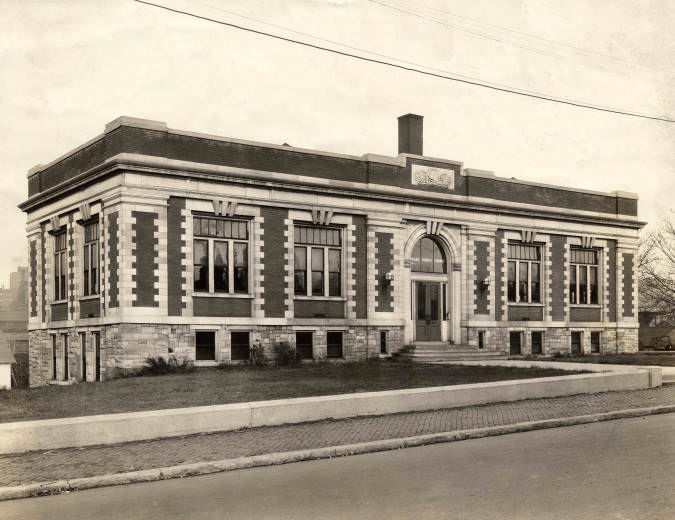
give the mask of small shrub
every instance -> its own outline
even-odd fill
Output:
[[[287,366],[296,364],[299,360],[299,357],[295,348],[295,347],[287,342],[279,342],[274,344],[274,348],[276,355],[276,359],[277,365],[282,366]]]
[[[162,375],[172,373],[186,373],[194,371],[194,363],[188,359],[179,360],[173,355],[166,359],[161,356],[154,357],[150,356],[145,359],[144,364],[140,371],[140,375]]]
[[[257,366],[262,366],[266,364],[266,358],[262,344],[257,341],[252,345],[251,345],[249,350],[250,354],[250,361],[252,365]]]
[[[29,363],[27,355],[21,355],[15,354],[16,363],[12,365],[11,369],[12,383],[11,382],[13,388],[29,388]]]

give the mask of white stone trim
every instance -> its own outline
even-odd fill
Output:
[[[293,319],[294,315],[294,250],[295,246],[294,241],[294,221],[290,211],[287,218],[284,221],[284,242],[285,246],[284,261],[285,262],[284,277],[285,284],[284,289],[285,319]]]
[[[377,310],[378,302],[378,295],[379,267],[377,261],[378,257],[378,253],[376,232],[369,228],[367,232],[367,289],[368,315],[372,317]]]
[[[252,267],[252,272],[249,276],[252,280],[254,296],[253,305],[253,316],[263,318],[265,313],[264,304],[264,253],[263,249],[264,245],[264,225],[262,216],[255,216],[251,222],[252,226],[251,235],[252,240],[249,241],[249,247],[252,251],[252,261],[250,264]]]

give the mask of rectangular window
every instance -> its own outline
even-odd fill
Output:
[[[248,247],[247,243],[238,242],[234,242],[233,258],[234,264],[234,292],[239,293],[248,293]]]
[[[310,331],[297,331],[296,334],[296,350],[298,354],[301,359],[313,359],[313,333]]]
[[[573,354],[580,355],[582,352],[582,333],[579,331],[571,331],[571,353]]]
[[[226,294],[239,293],[248,294],[249,284],[248,222],[195,216],[193,220],[193,230],[195,238],[193,244],[193,272],[194,280],[193,287],[195,292],[221,293]]]
[[[209,270],[208,247],[208,241],[204,240],[194,240],[193,257],[193,267],[194,289],[196,291],[208,291],[209,283]]]
[[[478,334],[478,347],[479,349],[483,349],[485,345],[485,331],[479,331]]]
[[[57,336],[54,334],[51,335],[52,345],[52,379],[55,380],[57,379]]]
[[[380,353],[383,354],[387,354],[387,331],[380,331]]]
[[[543,331],[533,331],[531,334],[531,347],[533,355],[539,355],[543,353],[542,349],[542,345]]]
[[[339,358],[343,357],[343,332],[327,332],[327,358]]]
[[[541,247],[536,245],[509,243],[508,248],[507,281],[507,296],[509,302],[534,303],[541,303]]]
[[[329,296],[341,296],[341,250],[337,249],[329,249],[328,252],[329,290]]]
[[[599,331],[592,331],[591,334],[591,352],[594,353],[600,353],[600,346],[601,332]]]
[[[81,333],[81,377],[83,381],[87,382],[87,366],[86,337],[86,333]]]
[[[509,331],[509,342],[510,352],[509,350],[510,355],[521,355],[521,342],[522,332],[518,331]]]
[[[229,292],[228,246],[228,242],[217,241],[213,243],[214,247],[214,256],[213,260],[214,268],[214,292]]]
[[[508,301],[512,302],[516,301],[516,261],[508,261]]]
[[[94,332],[93,334],[95,346],[95,381],[101,381],[101,353],[100,332]]]
[[[319,248],[311,248],[312,255],[311,259],[312,273],[312,295],[324,295],[324,250]]]
[[[64,353],[63,359],[64,361],[64,365],[63,380],[68,382],[69,378],[69,363],[68,340],[68,334],[62,334]]]
[[[66,257],[67,245],[67,235],[65,230],[54,235],[54,301],[65,300],[67,297],[66,285],[67,267]]]
[[[99,246],[99,223],[96,221],[84,225],[83,277],[83,295],[86,296],[99,294],[99,284],[98,280],[99,272],[98,266],[99,266],[98,250]]]
[[[599,304],[598,277],[598,250],[592,249],[570,248],[569,296],[569,303],[578,305],[593,304]]]
[[[195,336],[195,343],[196,349],[195,356],[195,360],[200,361],[204,360],[215,361],[215,331],[196,331]]]
[[[249,332],[231,332],[231,360],[249,360],[250,356]]]
[[[294,274],[295,284],[294,282],[295,294],[307,294],[307,247],[295,247]]]
[[[342,243],[341,230],[332,228],[303,226],[294,226],[295,249],[294,256],[294,280],[295,294],[302,296],[342,296],[342,276],[341,272],[342,260]],[[311,278],[308,284],[308,266]]]

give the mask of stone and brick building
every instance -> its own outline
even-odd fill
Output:
[[[32,386],[63,380],[100,380],[141,365],[147,356],[190,358],[199,366],[247,359],[251,345],[259,343],[271,357],[276,343],[290,342],[304,358],[360,360],[394,353],[410,343],[439,342],[449,349],[509,350],[512,355],[563,352],[624,352],[637,350],[637,289],[636,262],[638,233],[637,196],[623,192],[600,193],[502,178],[490,172],[465,168],[461,162],[423,156],[422,117],[409,114],[399,118],[399,154],[352,156],[220,137],[170,129],[165,123],[122,117],[106,125],[105,132],[49,164],[35,167],[28,173],[28,199],[19,206],[27,215],[29,270],[29,331]]]

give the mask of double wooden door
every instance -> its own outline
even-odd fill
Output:
[[[441,341],[441,284],[438,282],[415,281],[416,289],[416,341]]]

